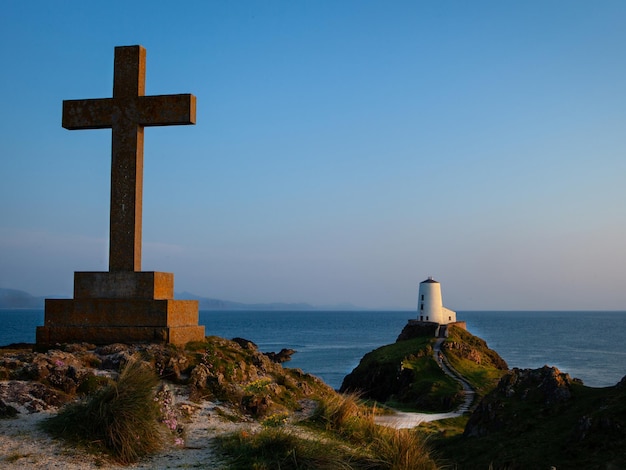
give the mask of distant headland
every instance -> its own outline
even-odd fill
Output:
[[[247,310],[270,311],[303,311],[326,310],[348,311],[359,310],[367,310],[367,309],[348,303],[343,303],[328,305],[314,305],[302,302],[298,303],[275,302],[267,303],[245,303],[199,296],[188,292],[176,293],[176,297],[183,300],[198,300],[200,310]],[[22,290],[3,288],[0,287],[0,309],[44,309],[44,298],[53,298],[56,296],[34,296],[27,292]]]

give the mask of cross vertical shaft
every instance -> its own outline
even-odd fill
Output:
[[[142,233],[143,152],[144,148],[144,128],[138,121],[137,98],[145,95],[145,49],[137,47],[119,47],[115,49],[113,95],[114,109],[112,127],[111,195],[110,204],[110,226],[109,271],[141,271]]]
[[[145,68],[146,50],[140,46],[115,47],[113,97],[101,99],[67,100],[63,102],[63,127],[70,129],[89,129],[112,128],[111,196],[110,219],[109,271],[141,271],[142,233],[142,206],[144,126],[195,124],[196,104],[195,96],[190,94],[145,96]]]

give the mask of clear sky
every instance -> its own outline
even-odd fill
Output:
[[[208,1],[162,2],[10,1],[3,2],[0,17],[0,170],[0,287],[22,289],[36,295],[72,295],[73,271],[107,271],[111,130],[68,131],[61,127],[62,100],[111,97],[114,46],[141,44],[147,49],[146,94],[194,93],[198,101],[196,126],[147,128],[145,140],[143,270],[175,272],[176,291],[243,302],[307,302],[318,305],[348,302],[365,307],[415,308],[419,282],[431,275],[442,283],[445,306],[454,309],[626,309],[626,1],[479,1]]]

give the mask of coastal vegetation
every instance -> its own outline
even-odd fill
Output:
[[[415,431],[405,429],[397,430],[377,425],[374,420],[375,410],[364,406],[356,396],[334,394],[318,402],[315,412],[307,419],[294,426],[265,427],[258,433],[240,433],[220,438],[219,444],[229,457],[228,468],[235,469],[349,469],[388,469],[401,470],[438,468],[436,462],[431,458],[423,437]]]
[[[489,348],[484,340],[463,329],[452,326],[448,330],[448,336],[441,346],[442,350],[452,367],[471,384],[478,397],[482,397],[494,389],[500,379],[508,369],[507,363],[501,358],[497,352]]]
[[[0,349],[0,373],[8,387],[0,390],[0,408],[4,407],[6,416],[19,411],[60,409],[53,417],[44,421],[43,428],[54,437],[95,454],[107,466],[107,461],[126,464],[138,461],[162,449],[185,446],[186,426],[194,419],[199,419],[195,404],[212,402],[211,413],[236,427],[234,432],[221,433],[210,445],[221,458],[225,468],[275,468],[434,469],[438,466],[430,456],[424,439],[415,431],[388,429],[374,423],[376,408],[365,406],[357,396],[338,394],[319,379],[298,369],[286,368],[276,361],[277,355],[261,353],[254,343],[240,338],[230,340],[209,336],[205,341],[189,344],[184,349],[173,346],[117,344],[99,347],[86,344],[68,344],[44,353],[21,349]],[[173,391],[185,399],[176,403]]]
[[[420,424],[416,431],[430,444],[431,455],[436,455],[438,464],[445,468],[523,469],[532,468],[626,468],[626,377],[614,387],[592,388],[553,367],[509,370],[504,360],[481,339],[460,328],[450,327],[448,336],[441,344],[442,354],[455,371],[471,384],[477,396],[469,412],[457,417]],[[448,411],[456,406],[461,388],[449,388],[444,372],[438,373],[432,347],[438,339],[418,334],[414,337],[403,332],[397,342],[377,349],[365,355],[355,370],[345,378],[341,390],[362,392],[363,396],[397,408],[425,411]],[[416,397],[416,390],[428,394],[428,398]],[[423,382],[430,383],[429,390],[423,386]]]
[[[424,469],[447,468],[467,469],[584,468],[626,468],[626,378],[613,387],[591,388],[552,367],[531,370],[507,369],[503,360],[480,339],[461,329],[451,327],[447,338],[439,346],[435,338],[417,335],[369,352],[345,381],[355,393],[337,393],[318,378],[280,364],[290,355],[263,353],[249,340],[211,337],[183,348],[157,345],[109,345],[67,344],[44,353],[25,348],[0,349],[0,418],[13,419],[23,413],[60,410],[42,425],[51,435],[94,453],[102,464],[138,462],[161,450],[186,449],[191,426],[208,419],[224,423],[224,430],[210,436],[204,446],[220,458],[221,468],[294,469]],[[478,395],[469,412],[455,418],[425,423],[413,429],[394,429],[376,424],[378,414],[391,412],[388,407],[446,412],[456,407],[462,392],[458,382],[444,373],[437,363],[437,350],[470,383]],[[32,457],[11,451],[4,462],[17,463]]]
[[[340,392],[356,392],[366,398],[407,410],[448,411],[453,409],[462,402],[461,387],[457,381],[446,375],[432,358],[434,337],[419,337],[384,346],[365,355],[355,370],[344,379]]]

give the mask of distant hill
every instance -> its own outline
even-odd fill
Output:
[[[360,308],[350,304],[341,304],[321,306],[316,306],[306,303],[261,303],[249,304],[225,300],[203,297],[187,292],[175,293],[175,299],[188,300],[199,300],[199,310],[285,310],[289,311],[326,310],[357,310]],[[44,308],[44,297],[36,297],[24,291],[13,289],[0,288],[0,308],[8,309],[25,308]],[[48,296],[49,299],[54,296]]]
[[[0,308],[8,309],[21,308],[44,308],[44,297],[36,297],[24,291],[14,289],[0,288]]]
[[[351,304],[347,303],[332,305],[316,306],[306,303],[283,303],[279,302],[267,303],[256,303],[250,304],[218,299],[202,297],[188,292],[175,293],[175,298],[183,300],[199,300],[199,310],[282,310],[289,311],[298,310],[302,311],[313,310],[359,310],[360,308]]]

